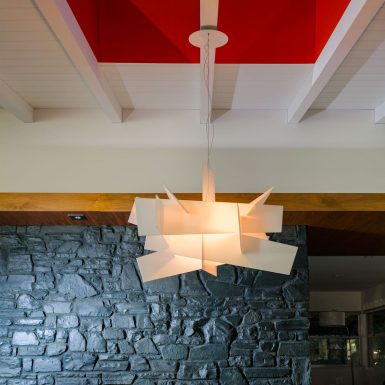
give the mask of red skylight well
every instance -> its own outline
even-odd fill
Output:
[[[144,63],[199,63],[199,50],[188,43],[188,36],[199,28],[199,0],[67,0],[99,62]],[[266,1],[245,0],[238,2],[231,0],[220,0],[219,6],[218,29],[229,35],[229,43],[217,51],[216,63],[256,64],[261,63],[314,63],[348,5],[349,0],[284,0]]]

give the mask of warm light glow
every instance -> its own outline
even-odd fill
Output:
[[[283,206],[264,205],[272,189],[263,194],[249,204],[219,202],[215,202],[215,193],[214,180],[211,171],[205,169],[203,176],[203,201],[196,201],[178,200],[170,191],[165,189],[169,199],[150,198],[136,198],[130,215],[129,222],[137,225],[139,236],[146,236],[145,249],[154,252],[138,258],[138,265],[144,282],[201,269],[213,275],[217,276],[217,266],[227,263],[243,267],[251,268],[284,274],[289,274],[298,248],[291,246],[269,241],[266,232],[282,232],[282,224]]]

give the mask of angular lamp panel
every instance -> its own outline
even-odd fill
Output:
[[[204,169],[202,201],[179,200],[166,188],[168,199],[160,199],[136,198],[128,222],[138,225],[138,235],[146,235],[145,249],[153,252],[137,259],[142,278],[144,282],[201,269],[216,276],[218,265],[230,264],[289,275],[297,252],[297,247],[270,241],[265,232],[282,232],[283,206],[264,205],[272,190],[272,188],[248,204],[220,202],[215,202],[215,186],[213,174],[209,169]]]

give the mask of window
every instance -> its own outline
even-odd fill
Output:
[[[368,334],[369,356],[369,361],[371,366],[385,366],[385,309],[369,314],[368,321]]]
[[[313,364],[332,365],[347,365],[352,359],[354,363],[359,363],[359,348],[358,325],[358,315],[356,314],[346,313],[346,327],[323,327],[319,326],[319,313],[311,313],[310,339],[311,353],[311,361]]]

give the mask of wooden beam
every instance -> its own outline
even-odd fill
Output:
[[[385,255],[385,194],[321,194],[283,193],[271,195],[266,203],[284,205],[283,225],[308,225],[308,239],[309,255]],[[51,225],[74,225],[97,226],[103,225],[120,226],[127,226],[130,211],[134,200],[136,196],[153,198],[156,194],[93,194],[5,193],[0,193],[0,226]],[[238,194],[234,193],[217,193],[218,201],[239,202],[248,203],[259,194],[255,193]],[[200,200],[202,195],[197,193],[189,194],[175,194],[180,199]],[[67,215],[71,214],[83,214],[87,218],[83,221],[75,221]],[[165,198],[165,194],[158,194]]]
[[[23,122],[30,123],[34,121],[34,111],[33,107],[24,100],[7,85],[4,81],[0,80],[0,106],[12,113],[14,115]]]
[[[60,43],[87,86],[98,102],[100,106],[110,118],[112,122],[122,122],[122,108],[109,86],[98,66],[97,60],[66,0],[32,0],[42,15]]]
[[[308,243],[310,255],[385,255],[385,194],[272,194],[266,203],[284,205],[283,225],[308,225]],[[156,194],[54,194],[0,193],[0,226],[7,225],[84,225],[88,226],[111,225],[127,225],[130,211],[134,200],[136,196],[153,198]],[[240,194],[234,193],[217,193],[218,201],[239,202],[248,203],[259,194],[255,193]],[[201,193],[188,194],[175,194],[180,199],[201,200]],[[75,221],[67,215],[71,214],[83,214],[87,218],[83,221]],[[165,194],[158,194],[165,198]]]
[[[288,123],[299,123],[311,107],[313,103],[330,80],[357,41],[383,4],[384,0],[351,0],[343,15],[329,39],[316,62],[313,69],[312,76],[308,78],[306,84],[297,95],[288,110]]]
[[[118,193],[114,194],[88,193],[0,193],[0,212],[17,212],[21,213],[30,212],[94,212],[129,212],[132,207],[135,197],[147,197],[154,198],[157,194],[162,198],[167,198],[165,193]],[[385,212],[385,193],[370,194],[352,193],[272,193],[268,199],[267,204],[283,205],[286,212]],[[249,203],[260,193],[216,193],[216,201]],[[183,200],[201,200],[201,193],[176,193],[176,197]]]

